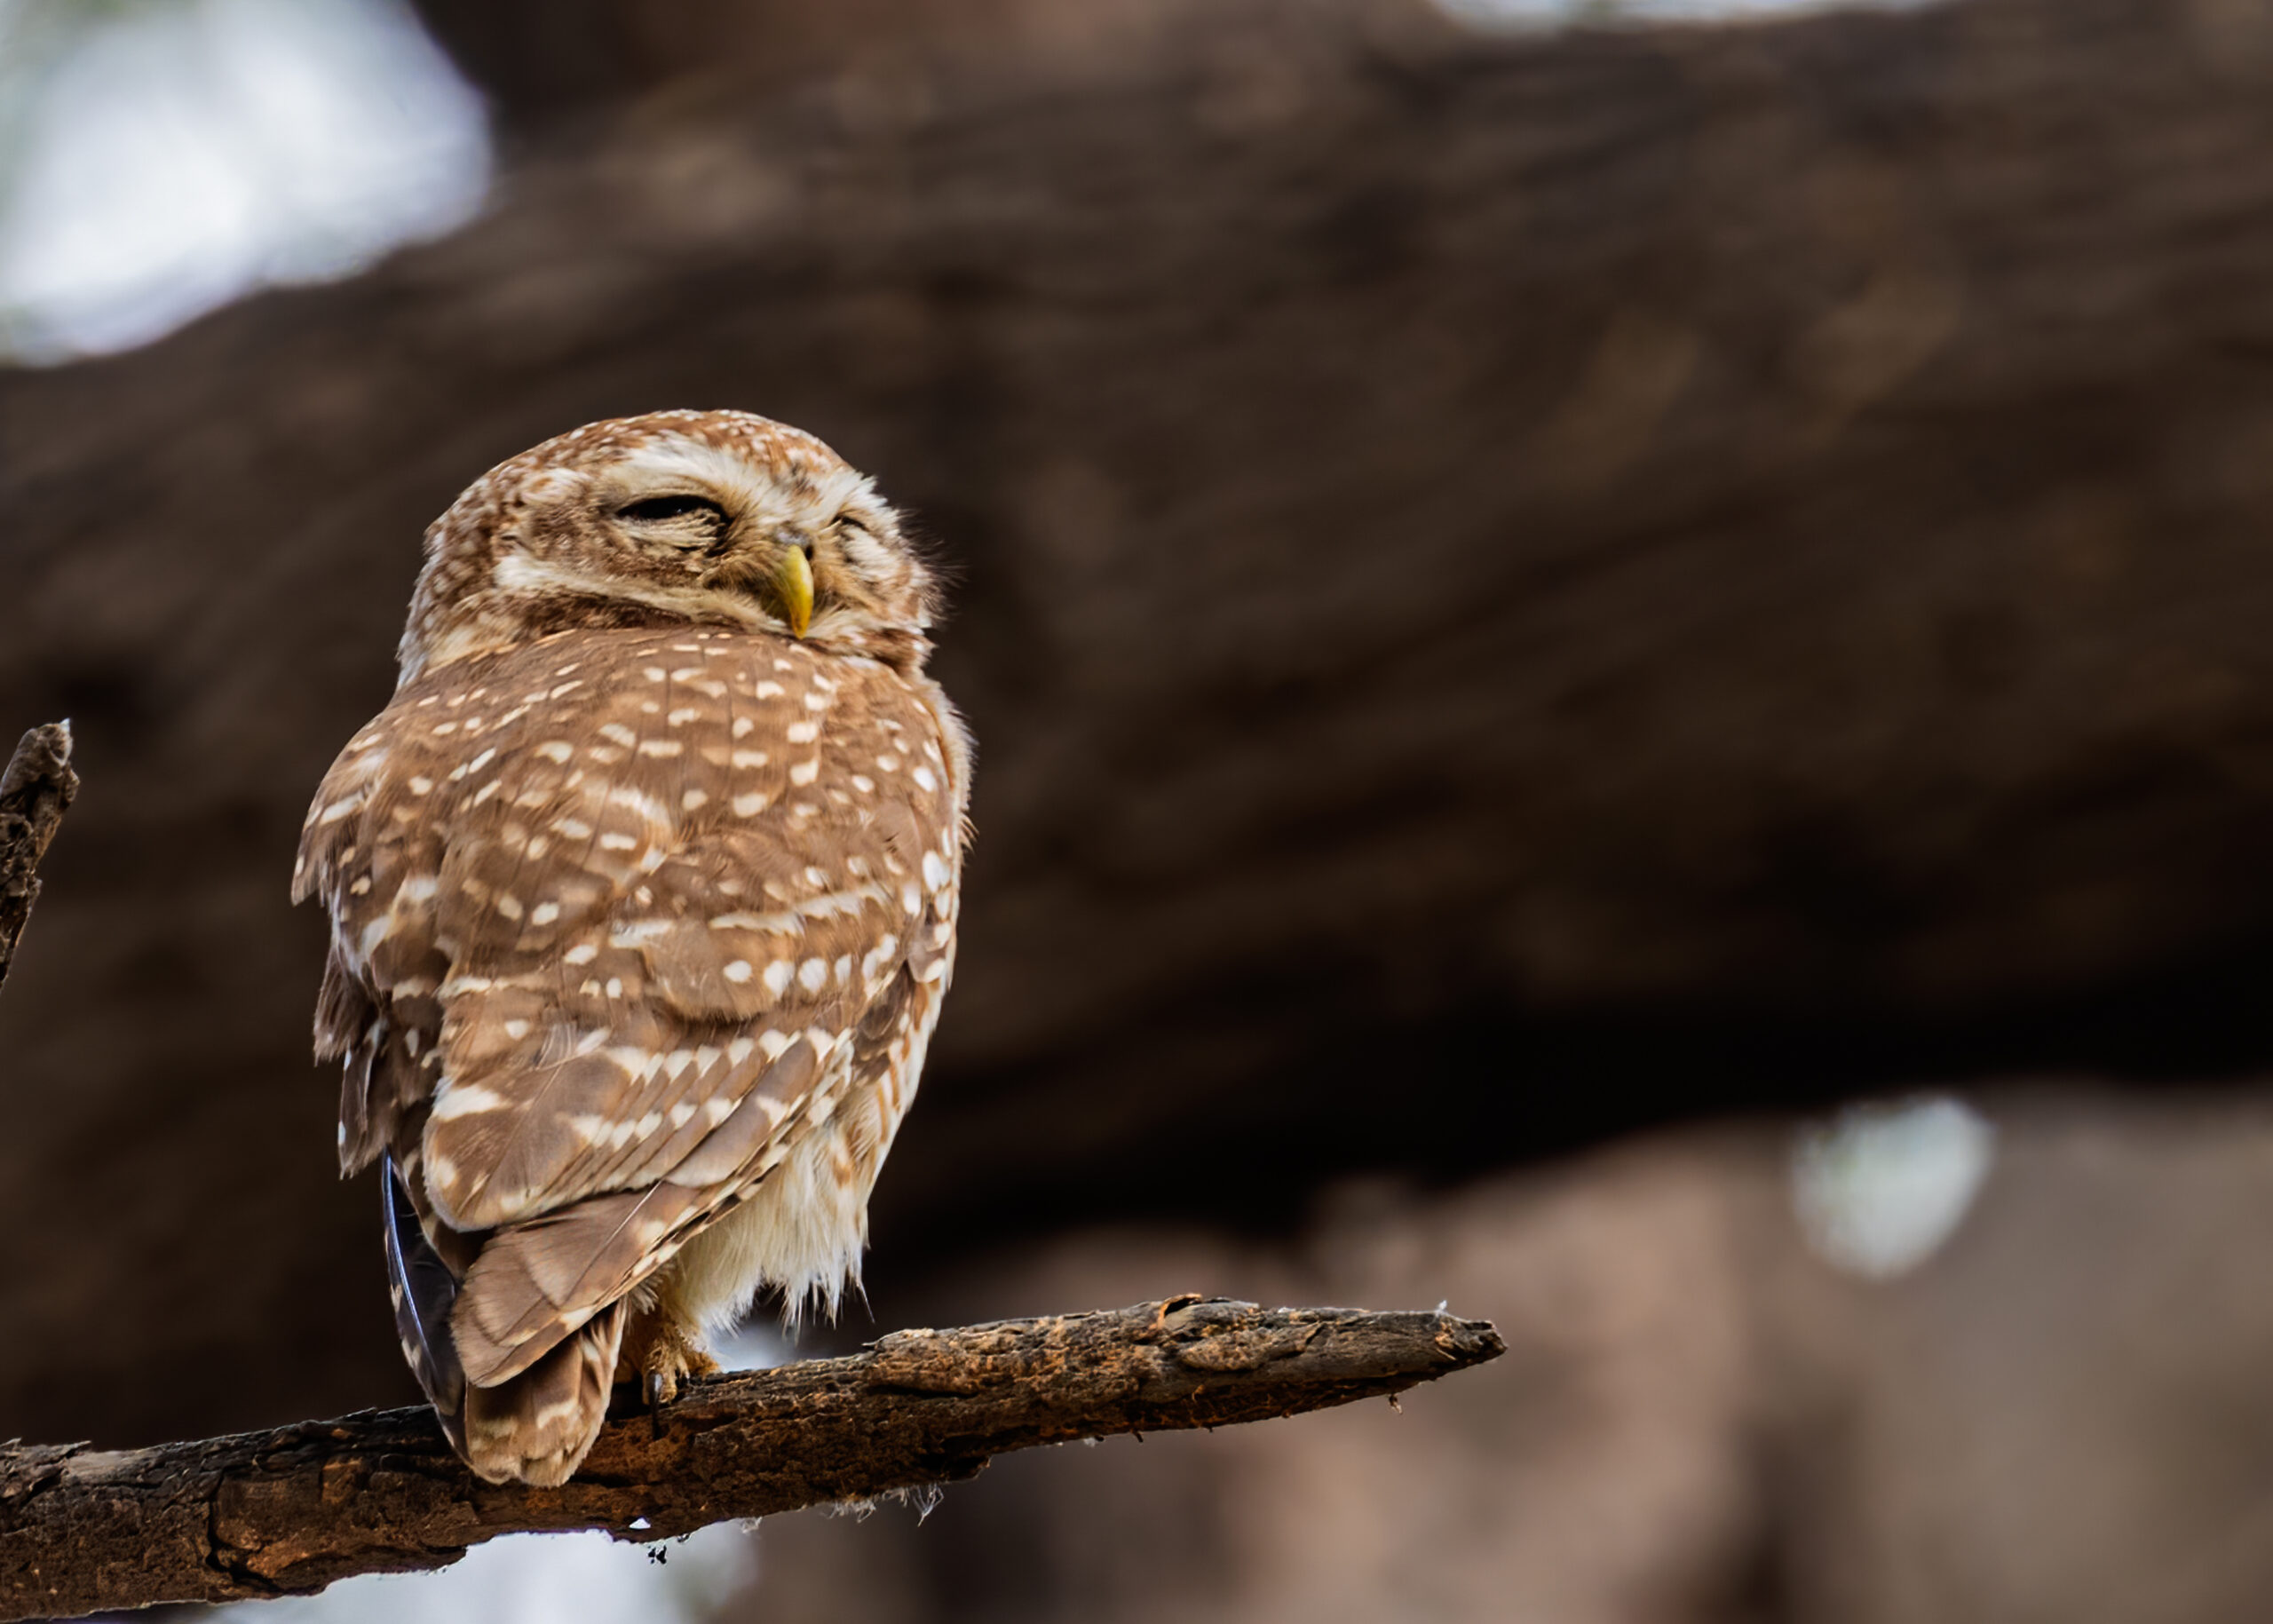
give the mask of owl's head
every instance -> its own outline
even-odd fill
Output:
[[[767,630],[897,662],[920,661],[935,598],[932,576],[871,482],[812,435],[749,413],[675,411],[590,424],[505,461],[467,489],[426,534],[426,557],[399,654],[405,681],[428,668],[576,627],[697,623]]]

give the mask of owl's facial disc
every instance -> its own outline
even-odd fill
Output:
[[[638,561],[638,573],[662,585],[724,594],[756,606],[793,637],[919,622],[923,613],[920,575],[899,536],[895,518],[860,474],[840,463],[780,468],[748,461],[730,449],[669,438],[640,448],[601,474],[583,500],[605,526],[614,548]]]
[[[812,538],[765,523],[761,517],[736,510],[732,491],[716,495],[682,492],[639,496],[614,507],[613,520],[635,550],[661,565],[666,579],[683,575],[692,586],[748,595],[799,638],[804,638],[813,615],[815,595]]]
[[[873,483],[809,435],[748,413],[667,412],[586,425],[502,463],[468,489],[428,532],[428,558],[400,653],[404,681],[433,666],[580,626],[612,627],[680,621],[795,637],[827,652],[857,654],[913,669],[922,665],[935,599],[931,570]]]

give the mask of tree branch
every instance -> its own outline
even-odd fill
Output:
[[[0,984],[4,982],[18,944],[41,890],[36,870],[80,785],[69,762],[74,743],[68,721],[36,726],[23,735],[0,780]]]
[[[473,1545],[511,1532],[606,1529],[622,1540],[657,1541],[712,1524],[970,1477],[995,1454],[1075,1438],[1245,1422],[1383,1396],[1500,1356],[1505,1344],[1489,1324],[1437,1313],[1279,1309],[1185,1296],[1117,1311],[888,1335],[862,1353],[699,1382],[662,1411],[612,1422],[574,1480],[555,1490],[483,1484],[465,1471],[425,1408],[359,1413],[339,1420],[124,1452],[15,1444],[0,1448],[0,1620],[61,1617],[175,1601],[216,1601],[313,1592],[345,1576],[439,1569]]]

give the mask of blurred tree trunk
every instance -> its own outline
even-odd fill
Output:
[[[329,1187],[330,1086],[304,1058],[321,926],[282,902],[300,812],[332,751],[384,698],[422,525],[490,463],[581,419],[675,404],[750,406],[818,431],[918,512],[962,579],[939,667],[982,742],[963,963],[919,1109],[883,1183],[875,1288],[936,1250],[1065,1216],[1164,1208],[1286,1222],[1335,1169],[1384,1162],[1461,1172],[1618,1128],[1945,1068],[2250,1059],[2273,902],[2272,639],[2273,13],[2246,0],[1984,0],[1764,27],[1485,40],[1399,10],[1244,8],[1127,51],[851,72],[758,94],[723,46],[701,77],[642,68],[552,135],[537,118],[487,219],[349,283],[257,298],[134,356],[0,379],[4,714],[74,717],[89,788],[48,863],[40,926],[1,1002],[0,1429],[123,1441],[340,1409],[397,1384],[366,1190]]]
[[[836,0],[823,6],[785,0],[414,0],[425,23],[495,103],[511,131],[541,138],[644,94],[709,87],[741,99],[833,80],[879,81],[904,93],[942,77],[963,82],[1152,69],[1189,54],[1207,32],[1268,30],[1284,39],[1322,20],[1345,27],[1352,0]],[[1382,18],[1409,26],[1413,19],[1391,0]]]

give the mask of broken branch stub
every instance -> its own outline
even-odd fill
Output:
[[[0,984],[4,982],[40,889],[36,870],[80,785],[70,762],[73,741],[68,721],[40,725],[25,733],[0,779]]]

